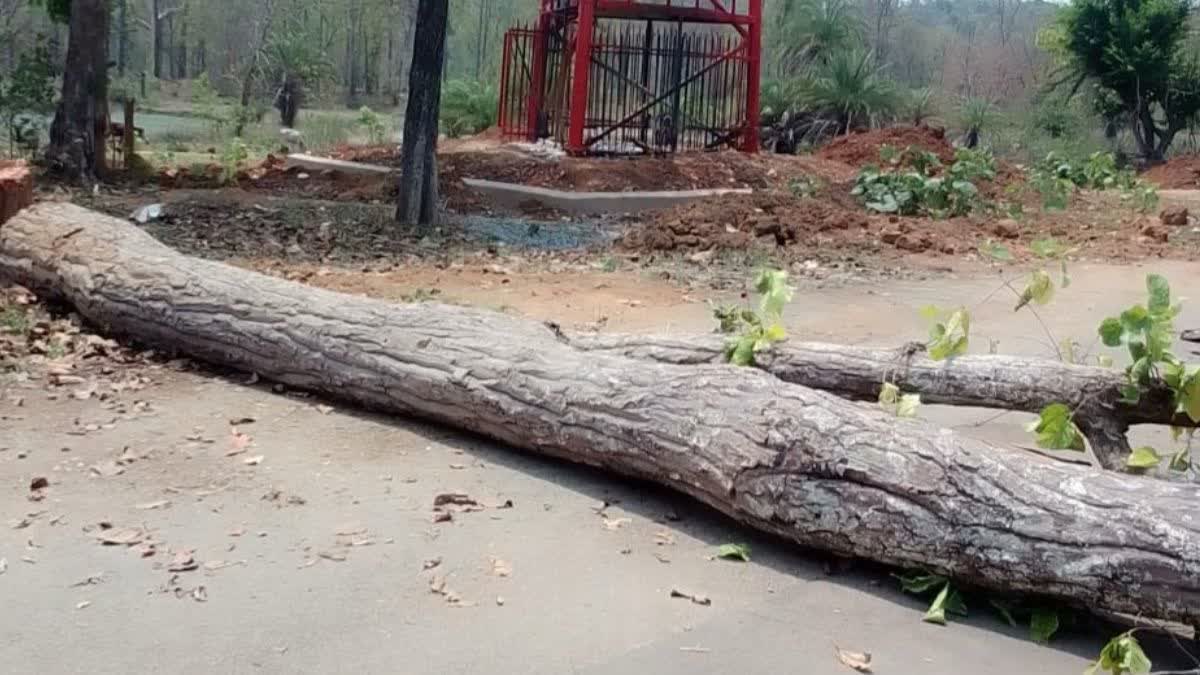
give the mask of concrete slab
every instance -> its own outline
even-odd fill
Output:
[[[305,154],[289,154],[284,165],[288,168],[301,168],[316,172],[327,170],[334,170],[349,174],[372,175],[386,175],[396,172],[393,168],[384,166],[326,158]]]
[[[632,212],[644,210],[667,208],[715,196],[752,194],[753,190],[746,188],[728,188],[672,191],[588,192],[576,192],[471,178],[463,178],[464,184],[478,191],[500,206],[515,207],[531,202],[576,215]]]

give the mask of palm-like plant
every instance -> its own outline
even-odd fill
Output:
[[[824,64],[835,54],[862,43],[865,30],[863,22],[856,8],[846,0],[784,0],[780,11],[778,27],[775,33],[775,48],[784,67],[793,70],[815,63]]]
[[[441,124],[448,137],[455,137],[477,133],[489,128],[496,123],[497,117],[498,96],[495,86],[476,81],[460,80],[452,80],[446,83],[441,100]]]
[[[983,130],[995,122],[998,114],[993,104],[988,99],[977,97],[967,97],[960,103],[959,114],[962,124],[966,131],[966,147],[974,149],[978,144],[980,135]]]
[[[894,114],[900,102],[895,86],[875,64],[872,52],[858,50],[842,50],[832,54],[827,62],[805,86],[805,98],[812,107],[821,109],[837,118],[839,133],[847,133],[855,127],[867,125]]]
[[[911,121],[914,126],[920,126],[929,120],[938,118],[938,104],[937,93],[932,87],[924,87],[911,91],[907,97],[906,104],[906,115]]]

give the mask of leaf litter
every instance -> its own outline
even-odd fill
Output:
[[[835,645],[835,652],[838,659],[842,664],[860,673],[871,673],[872,655],[868,652],[857,652],[845,650]]]

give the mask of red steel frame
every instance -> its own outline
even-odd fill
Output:
[[[546,75],[547,46],[552,26],[574,23],[572,73],[566,150],[572,154],[585,154],[588,150],[585,132],[589,95],[590,58],[598,18],[730,25],[742,36],[740,45],[724,58],[739,56],[747,61],[746,104],[746,127],[740,137],[742,151],[752,153],[759,151],[762,21],[762,0],[542,0],[533,52],[527,126],[531,130],[537,130],[539,112],[543,107],[544,84]],[[505,64],[509,63],[509,45],[505,44]],[[737,9],[740,5],[746,8],[741,13]]]

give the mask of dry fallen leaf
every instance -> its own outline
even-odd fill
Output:
[[[339,527],[336,532],[336,536],[352,536],[367,533],[367,528],[358,523],[346,523]]]
[[[154,556],[157,551],[157,549],[155,545],[151,543],[143,543],[132,547],[132,551],[140,557],[145,558]]]
[[[653,554],[656,559],[661,563],[667,564],[671,562],[669,557],[661,553],[656,553]]]
[[[91,467],[91,472],[101,477],[114,477],[124,473],[125,469],[114,460],[107,460]]]
[[[8,566],[7,558],[0,558],[0,575],[4,574],[7,570]]]
[[[240,432],[236,427],[231,427],[231,433],[229,447],[225,454],[227,456],[232,456],[244,453],[252,441],[251,437]]]
[[[442,561],[442,557],[435,557],[437,558],[428,559],[424,561],[423,566],[423,570],[429,570],[438,567]]]
[[[233,537],[240,537],[244,535],[246,530],[240,527],[235,529],[228,532],[228,536]]]
[[[98,585],[104,582],[103,573],[99,574],[91,575],[80,581],[71,584],[71,588],[78,587],[82,587],[94,585]]]
[[[86,608],[92,604],[91,601],[82,601],[77,603],[75,607],[78,611]]]
[[[509,577],[512,573],[512,568],[511,564],[504,560],[493,556],[491,559],[492,568],[492,572],[495,576],[502,577]]]
[[[687,599],[698,605],[707,606],[711,605],[711,599],[704,595],[687,592],[676,589],[672,589],[670,593],[670,597],[675,598],[682,598]]]
[[[208,598],[206,588],[205,586],[201,585],[192,590],[190,595],[196,602],[206,602]]]
[[[339,562],[346,561],[347,557],[345,553],[338,551],[322,551],[318,553],[319,557],[332,561]]]
[[[172,503],[168,500],[160,500],[158,501],[145,503],[137,505],[136,508],[140,510],[153,510],[167,507]]]
[[[674,537],[670,532],[664,531],[659,531],[654,534],[655,543],[660,546],[674,545],[675,541]]]
[[[430,579],[429,586],[432,593],[444,595],[446,591],[447,580],[444,575],[436,574]]]
[[[31,491],[35,491],[47,488],[49,487],[49,482],[47,478],[43,477],[36,477],[31,480],[30,489]]]
[[[844,650],[835,645],[835,652],[838,659],[842,664],[856,671],[863,673],[871,673],[872,654],[864,652],[862,653]]]
[[[467,468],[466,465],[454,463],[449,465],[449,468],[453,470],[464,470]]]
[[[450,522],[454,519],[452,513],[444,511],[434,511],[432,518],[432,522],[437,523]]]
[[[191,571],[197,569],[198,564],[194,557],[194,552],[191,550],[180,550],[175,552],[166,569],[170,572],[178,572]]]
[[[260,465],[265,458],[263,455],[257,455],[255,456],[247,457],[242,461],[247,465],[252,466]]]
[[[335,409],[331,406],[322,404],[316,406],[316,410],[323,415],[328,415]]]
[[[103,529],[95,535],[100,542],[105,545],[129,546],[133,546],[144,541],[147,535],[144,529],[137,528],[110,528]]]
[[[229,424],[234,427],[253,423],[256,421],[255,418],[249,417],[242,417],[229,420]]]
[[[604,526],[607,530],[614,531],[621,528],[628,523],[632,522],[630,518],[613,518],[611,519],[605,516],[603,522]]]

